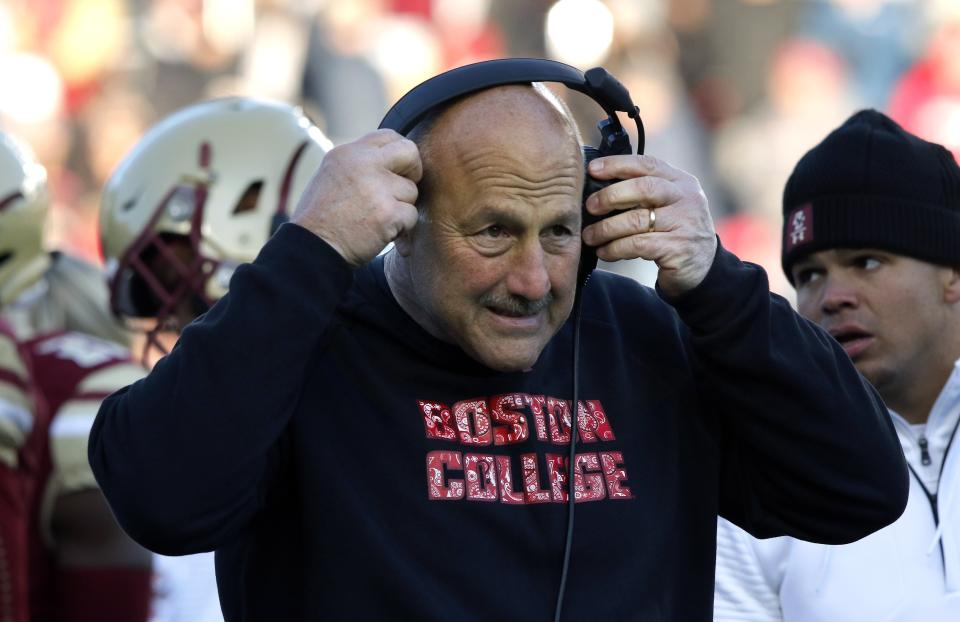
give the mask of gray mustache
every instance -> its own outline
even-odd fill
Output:
[[[534,315],[548,308],[554,302],[555,297],[552,293],[548,293],[545,297],[537,300],[531,300],[521,296],[511,295],[504,296],[496,294],[488,294],[482,298],[481,304],[503,314],[510,315],[525,316]]]

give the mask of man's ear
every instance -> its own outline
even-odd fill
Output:
[[[944,298],[946,302],[953,304],[960,302],[960,265],[952,266],[946,268],[946,280],[944,284]]]

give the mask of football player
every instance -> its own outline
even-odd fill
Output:
[[[0,600],[0,620],[12,622],[26,622],[29,609],[27,596],[28,550],[27,546],[30,517],[30,501],[32,497],[30,451],[24,451],[36,423],[35,416],[36,412],[29,383],[28,369],[21,356],[14,336],[5,323],[0,322],[0,591],[5,595]]]
[[[138,332],[143,363],[150,366],[171,348],[181,329],[226,293],[233,271],[242,263],[252,261],[275,229],[285,221],[331,144],[296,106],[247,98],[228,98],[199,103],[178,111],[149,130],[108,179],[102,197],[100,220],[101,245],[109,279],[111,309]],[[156,558],[158,593],[153,621],[215,620],[220,617],[211,555]]]
[[[35,402],[34,417],[21,442],[18,470],[27,516],[29,620],[70,620],[133,621],[146,619],[150,580],[150,556],[120,530],[94,480],[86,459],[86,438],[102,397],[142,376],[144,370],[133,362],[125,345],[126,333],[108,313],[103,275],[96,267],[62,253],[44,251],[41,235],[48,205],[45,171],[27,147],[0,132],[0,306],[25,363]],[[10,491],[10,485],[4,484],[4,495]]]

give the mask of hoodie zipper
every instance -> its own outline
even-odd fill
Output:
[[[921,464],[924,466],[929,466],[932,462],[931,457],[928,450],[928,440],[922,433],[918,440],[919,447],[921,451]]]
[[[937,503],[937,493],[931,493],[927,488],[922,479],[912,466],[907,462],[908,468],[913,475],[917,480],[927,499],[930,505],[934,521],[934,526],[939,528],[939,515]],[[942,479],[943,471],[960,423],[959,418],[956,424],[955,424],[945,449],[938,476],[938,484]],[[921,435],[918,441],[921,451],[921,464],[928,465],[932,462],[928,449],[928,442],[925,436]],[[945,553],[943,547],[942,537],[939,542],[939,546],[941,554],[941,559],[944,569],[944,574],[946,570]]]

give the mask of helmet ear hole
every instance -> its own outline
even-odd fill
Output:
[[[261,191],[264,184],[263,180],[257,180],[249,184],[234,207],[233,212],[234,215],[254,211],[257,207]]]

